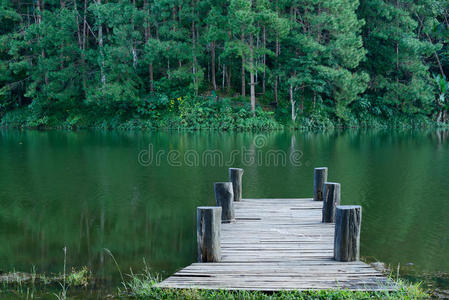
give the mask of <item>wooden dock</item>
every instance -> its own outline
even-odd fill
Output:
[[[395,290],[396,285],[368,264],[359,261],[349,262],[334,261],[334,223],[322,223],[322,210],[323,202],[310,199],[243,199],[239,202],[234,202],[235,222],[221,225],[221,261],[216,263],[194,263],[161,282],[158,286],[164,288],[186,288],[271,291],[286,290],[335,289],[362,290]]]

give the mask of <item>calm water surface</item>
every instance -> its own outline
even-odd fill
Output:
[[[91,297],[101,297],[115,290],[120,282],[120,275],[113,261],[104,249],[110,249],[124,273],[141,272],[144,268],[144,261],[153,272],[166,276],[195,260],[196,241],[195,228],[195,206],[214,204],[213,182],[227,180],[227,164],[234,157],[233,166],[244,168],[243,197],[311,197],[313,167],[329,166],[329,180],[342,183],[342,203],[363,205],[363,221],[361,237],[361,254],[365,259],[382,261],[396,269],[400,263],[400,275],[415,280],[425,280],[428,285],[449,290],[449,146],[447,132],[431,130],[427,131],[346,131],[325,133],[277,132],[260,135],[251,133],[181,132],[161,132],[153,133],[34,131],[2,130],[0,135],[0,270],[8,271],[62,272],[64,259],[63,246],[67,247],[67,268],[89,266],[95,277],[94,292],[87,290]],[[284,150],[287,162],[270,160],[268,165],[257,160],[266,160],[268,150]],[[299,154],[292,165],[290,158],[293,153]],[[215,150],[215,167],[212,162],[211,150]],[[198,164],[193,160],[197,155],[200,159]]]

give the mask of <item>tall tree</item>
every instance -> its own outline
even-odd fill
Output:
[[[362,0],[359,15],[367,21],[363,29],[363,34],[365,38],[365,46],[368,52],[367,58],[363,63],[363,68],[370,74],[371,78],[368,89],[368,94],[375,102],[378,96],[383,103],[403,112],[413,113],[420,109],[429,111],[434,95],[428,67],[423,63],[423,58],[432,55],[433,46],[427,41],[420,39],[417,32],[418,23],[413,14],[414,6],[410,1],[398,0]]]

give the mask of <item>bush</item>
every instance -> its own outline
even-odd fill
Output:
[[[130,130],[179,129],[198,130],[207,129],[228,131],[233,130],[245,131],[250,130],[275,130],[284,128],[312,130],[323,130],[337,128],[384,128],[388,127],[411,128],[439,126],[445,124],[437,124],[428,116],[421,113],[405,113],[383,103],[382,99],[366,97],[352,103],[349,108],[341,109],[337,112],[331,107],[319,101],[313,107],[311,103],[297,119],[295,123],[291,121],[290,109],[287,103],[281,102],[275,111],[264,110],[261,106],[257,106],[255,112],[251,112],[248,99],[234,98],[219,98],[214,94],[208,97],[187,95],[182,97],[170,98],[166,95],[159,93],[152,93],[131,105],[125,101],[109,103],[105,106],[100,103],[86,102],[82,104],[70,101],[63,102],[41,103],[35,100],[28,106],[5,112],[0,121],[0,126],[7,127],[60,128],[68,129],[89,128]]]

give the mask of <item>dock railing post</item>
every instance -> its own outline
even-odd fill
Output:
[[[329,182],[325,182],[324,187],[324,195],[322,211],[322,223],[335,223],[335,210],[336,206],[340,205],[340,194],[341,188],[339,183]]]
[[[345,205],[336,207],[335,221],[334,248],[334,260],[341,261],[347,262],[352,261],[358,261],[360,257],[360,235],[362,212],[362,207],[358,205]]]
[[[233,200],[234,202],[233,186],[232,182],[216,182],[214,185],[214,189],[217,207],[218,206],[222,207],[221,223],[229,223],[235,221],[234,207]]]
[[[328,168],[326,167],[321,167],[319,168],[315,168],[314,171],[314,192],[313,197],[314,201],[323,201],[324,194],[323,196],[324,183],[327,181],[328,172]]]
[[[197,232],[198,254],[198,262],[219,262],[221,259],[221,243],[220,238],[221,232],[221,221],[222,207],[197,207]]]
[[[241,201],[242,197],[242,178],[244,170],[239,168],[229,168],[229,181],[232,182],[233,188],[234,197],[234,201],[238,202]]]

